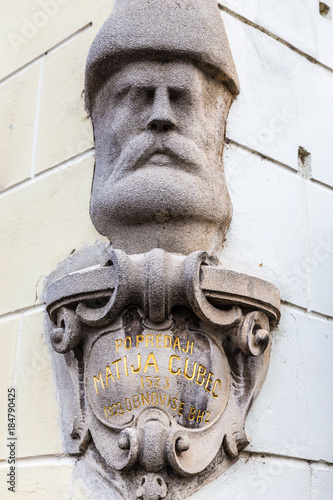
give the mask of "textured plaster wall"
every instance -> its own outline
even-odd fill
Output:
[[[332,291],[333,271],[333,19],[321,13],[317,0],[226,0],[220,4],[243,91],[232,108],[227,130],[228,143],[224,155],[227,179],[234,208],[233,220],[221,261],[225,266],[270,280],[280,288],[283,302],[281,326],[274,332],[271,364],[265,384],[249,415],[247,429],[252,441],[236,466],[194,495],[192,499],[229,500],[331,500],[333,493],[333,295]],[[90,222],[88,211],[94,156],[91,125],[84,111],[82,94],[85,57],[96,31],[111,10],[113,0],[18,0],[14,3],[1,0],[0,133],[1,139],[0,196],[0,238],[1,272],[0,309],[0,375],[1,379],[0,428],[0,498],[76,500],[94,499],[100,485],[85,482],[75,458],[67,455],[62,443],[56,390],[43,327],[44,309],[41,297],[44,277],[72,252],[101,239]],[[17,387],[17,491],[15,495],[7,491],[6,432],[7,387]],[[325,1],[333,11],[332,0]]]

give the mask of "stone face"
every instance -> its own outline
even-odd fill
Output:
[[[177,3],[173,0],[128,0],[124,2],[118,0],[111,15],[100,30],[92,46],[88,57],[86,69],[86,100],[88,111],[92,111],[94,98],[100,87],[113,72],[120,70],[122,66],[137,60],[166,60],[185,59],[200,67],[207,73],[226,85],[234,95],[240,91],[236,72],[225,31],[216,2],[212,0],[202,0],[198,2],[187,0]]]
[[[225,89],[190,63],[180,62],[161,63],[145,61],[128,65],[109,79],[97,96],[92,114],[96,144],[96,162],[91,203],[91,216],[96,228],[110,239],[115,247],[121,248],[130,253],[140,253],[160,246],[166,250],[186,254],[200,249],[215,253],[221,246],[231,215],[231,206],[221,163],[221,145],[215,137],[223,138],[225,122],[232,98]]]
[[[187,254],[197,250],[204,250],[214,254],[221,248],[231,216],[231,205],[225,182],[221,157],[227,115],[233,98],[238,92],[238,80],[223,25],[216,2],[212,0],[198,2],[187,0],[182,3],[132,0],[128,2],[117,2],[111,15],[98,34],[88,55],[85,90],[87,108],[92,116],[96,146],[96,162],[91,205],[91,217],[98,231],[128,253],[138,253],[160,248],[173,252]]]
[[[77,258],[84,266],[78,265],[76,256],[61,265],[49,280],[45,296],[51,345],[56,353],[54,363],[62,401],[72,402],[61,409],[67,449],[72,453],[83,453],[96,470],[128,498],[144,500],[179,499],[193,492],[213,474],[224,471],[236,461],[239,453],[249,442],[245,429],[246,416],[266,377],[271,349],[270,331],[280,320],[280,295],[275,286],[265,281],[220,267],[215,257],[222,248],[232,209],[224,175],[222,159],[226,122],[230,106],[238,90],[238,80],[216,1],[131,0],[117,3],[114,11],[97,36],[88,55],[85,90],[87,108],[92,117],[96,150],[96,160],[91,198],[90,215],[97,230],[111,241],[111,246],[88,249]]]

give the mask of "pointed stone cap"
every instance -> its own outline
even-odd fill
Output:
[[[97,35],[92,45],[88,56],[86,68],[85,94],[87,111],[91,114],[94,97],[107,78],[128,63],[143,60],[156,60],[171,61],[178,59],[190,61],[223,84],[236,96],[239,92],[239,84],[225,29],[216,0],[116,0],[116,4],[111,14]]]

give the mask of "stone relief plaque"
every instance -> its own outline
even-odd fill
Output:
[[[274,285],[253,277],[223,268],[218,259],[231,218],[232,208],[224,176],[222,157],[228,111],[239,90],[238,79],[216,0],[118,0],[112,13],[93,43],[87,60],[85,94],[94,129],[96,156],[90,211],[94,226],[111,241],[109,246],[97,245],[60,265],[49,279],[45,296],[50,340],[55,354],[55,370],[59,384],[65,440],[69,453],[90,455],[96,469],[125,498],[148,500],[184,498],[231,465],[249,441],[245,431],[246,416],[265,379],[270,355],[270,330],[280,320],[280,295]]]
[[[163,410],[176,425],[187,428],[202,428],[215,421],[223,411],[227,402],[229,386],[229,375],[227,359],[214,340],[204,333],[195,330],[195,324],[186,326],[181,331],[178,325],[157,332],[141,326],[137,312],[131,311],[124,320],[125,324],[123,328],[114,332],[108,332],[97,339],[90,348],[86,366],[86,380],[87,396],[94,414],[103,424],[115,429],[120,429],[129,424],[149,406]],[[110,353],[115,353],[114,359],[110,359]]]

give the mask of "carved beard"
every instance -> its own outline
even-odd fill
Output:
[[[115,235],[126,228],[137,226],[146,227],[161,224],[183,228],[189,225],[198,224],[198,232],[204,231],[206,224],[210,232],[219,233],[218,239],[223,239],[224,229],[231,219],[231,204],[225,181],[223,169],[219,158],[212,160],[191,140],[182,136],[175,132],[159,133],[144,132],[130,141],[111,164],[110,156],[99,152],[96,146],[96,162],[91,204],[91,217],[97,229],[111,240],[115,240]],[[150,247],[159,246],[155,241]]]

